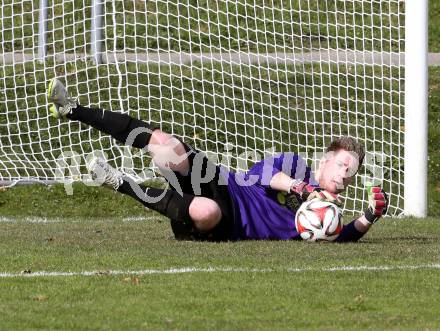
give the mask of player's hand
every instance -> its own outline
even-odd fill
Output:
[[[325,190],[315,188],[313,192],[308,195],[307,200],[308,201],[317,198],[336,204],[337,206],[341,206],[342,202],[339,198],[337,194],[334,194]]]
[[[388,206],[388,198],[386,194],[381,187],[375,186],[377,187],[372,187],[368,188],[368,194],[369,204],[367,208],[364,212],[364,215],[368,222],[371,224],[375,223],[378,219],[386,213]]]
[[[317,198],[333,203],[339,206],[343,203],[341,201],[338,197],[338,195],[329,192],[318,187],[313,186],[301,181],[294,181],[290,189],[289,193],[293,193],[299,196],[299,197],[303,202]]]

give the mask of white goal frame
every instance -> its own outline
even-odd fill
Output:
[[[187,53],[170,53],[166,60],[157,58],[162,55],[153,52],[141,54],[135,53],[125,53],[109,50],[102,50],[104,18],[103,10],[106,0],[92,0],[91,16],[91,46],[89,50],[90,54],[82,54],[86,60],[92,59],[95,64],[113,64],[128,60],[134,62],[139,61],[143,63],[158,62],[167,65],[196,61],[245,63],[246,61],[256,63],[265,62],[277,65],[278,61],[291,64],[309,64],[322,61],[332,63],[339,63],[351,58],[357,59],[362,58],[366,64],[369,60],[376,65],[380,63],[389,64],[385,61],[397,61],[402,64],[404,58],[405,84],[404,97],[404,146],[403,211],[402,216],[427,217],[427,188],[428,154],[427,150],[428,132],[428,0],[401,0],[405,5],[405,49],[404,54],[391,51],[386,57],[379,53],[372,52],[367,56],[355,50],[317,52],[305,53],[275,53],[259,54],[238,52],[225,54],[216,52],[191,54]],[[49,0],[39,0],[38,15],[38,45],[36,52],[0,53],[0,67],[6,63],[15,62],[29,62],[44,61],[47,55],[48,12]],[[53,180],[28,177],[18,180],[11,180],[2,178],[0,173],[0,185],[31,184],[39,181],[49,185]],[[79,56],[75,53],[65,53],[54,56],[55,61],[72,61]],[[339,0],[348,3],[360,3],[367,0]],[[365,200],[365,196],[357,196],[353,199]],[[383,0],[375,0],[372,2],[380,4]],[[55,178],[53,182],[60,182]]]
[[[405,216],[426,217],[427,213],[427,187],[428,155],[427,151],[428,131],[428,20],[428,0],[406,0],[405,53],[405,165],[404,188],[404,212]]]

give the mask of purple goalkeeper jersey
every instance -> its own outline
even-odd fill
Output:
[[[282,153],[273,157],[267,158],[257,163],[247,173],[240,173],[228,172],[226,175],[228,179],[228,189],[234,205],[234,209],[236,224],[236,232],[237,239],[276,239],[281,240],[298,239],[299,235],[295,228],[295,211],[286,205],[287,197],[287,193],[271,189],[269,185],[272,177],[279,172],[283,172],[292,178],[304,181],[314,186],[318,186],[311,171],[311,168],[307,166],[305,161],[299,155],[292,153]]]

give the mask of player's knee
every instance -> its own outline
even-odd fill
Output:
[[[169,134],[164,132],[159,129],[157,129],[153,131],[153,132],[150,139],[150,144],[155,145],[163,145],[167,143],[172,137],[173,136]]]
[[[175,137],[160,130],[155,130],[152,134],[149,146],[149,150],[153,157],[160,158],[158,157],[169,156],[164,158],[166,159],[175,156],[179,156],[184,154],[185,150],[181,142]]]
[[[215,227],[219,222],[222,216],[222,214],[219,206],[214,200],[202,197],[196,197],[191,203],[189,207],[189,212],[190,216],[194,222],[194,224],[198,230],[203,231],[208,231]]]
[[[152,134],[148,148],[151,155],[154,161],[158,167],[164,169],[171,168],[171,170],[178,171],[183,174],[186,174],[189,170],[189,163],[186,156],[186,152],[185,148],[181,142],[175,137],[171,135],[160,130],[155,130]]]

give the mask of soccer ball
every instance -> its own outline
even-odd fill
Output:
[[[333,203],[317,198],[304,202],[297,211],[295,218],[295,225],[298,232],[303,239],[307,241],[332,241],[336,239],[341,231],[343,226],[342,215],[340,208]]]

